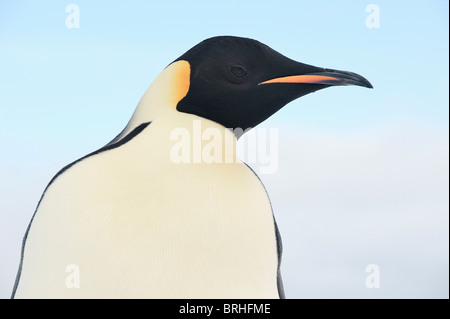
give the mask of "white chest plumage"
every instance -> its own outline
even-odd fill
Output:
[[[170,140],[160,138],[169,135],[170,128],[164,119],[152,123],[131,140],[119,147],[89,157],[75,164],[55,179],[46,192],[40,204],[27,237],[21,277],[15,297],[131,297],[164,298],[277,298],[277,258],[275,228],[269,200],[261,183],[251,170],[243,163],[203,164],[176,164],[170,158]],[[77,265],[79,272],[79,288],[66,287],[67,265]],[[187,115],[169,121],[185,127],[196,116]],[[215,123],[203,120],[211,126]]]

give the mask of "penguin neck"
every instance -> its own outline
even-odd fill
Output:
[[[125,129],[115,138],[108,145],[114,144],[120,141],[138,127],[145,123],[152,123],[150,126],[160,139],[167,141],[175,141],[170,144],[179,142],[188,141],[189,145],[202,151],[204,147],[211,150],[215,157],[216,162],[227,163],[236,161],[236,156],[235,152],[237,139],[235,134],[227,128],[211,120],[200,117],[196,115],[181,112],[176,109],[178,102],[184,98],[188,92],[190,83],[190,65],[187,61],[181,60],[171,64],[161,72],[143,95]]]
[[[176,109],[178,102],[185,97],[189,89],[190,81],[190,64],[186,61],[181,60],[171,64],[160,73],[144,94],[138,104],[129,122],[122,132],[107,145],[118,142],[141,124],[153,122],[159,118],[166,117],[179,116],[179,113]]]

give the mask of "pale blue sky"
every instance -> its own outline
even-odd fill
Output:
[[[206,38],[218,35],[233,35],[254,38],[295,60],[313,65],[357,72],[371,81],[375,90],[352,87],[331,88],[302,98],[290,104],[262,125],[280,128],[280,138],[309,137],[320,145],[333,148],[356,136],[361,145],[375,145],[365,151],[385,164],[384,172],[398,166],[406,186],[411,176],[419,176],[413,181],[425,185],[405,194],[405,202],[397,203],[407,210],[409,200],[427,192],[427,200],[436,204],[439,224],[448,219],[448,169],[449,83],[449,2],[444,0],[424,1],[281,1],[122,1],[74,1],[0,1],[0,141],[2,148],[0,159],[0,297],[7,297],[17,264],[21,238],[45,185],[62,166],[108,143],[126,124],[142,94],[162,69],[191,47]],[[312,282],[307,284],[293,273],[285,275],[288,296],[343,296],[383,297],[422,296],[448,297],[448,239],[440,242],[447,251],[434,264],[447,271],[446,287],[425,279],[414,294],[409,286],[371,296],[366,290],[344,289],[340,295],[337,282],[330,291],[324,283],[320,294]],[[275,207],[288,210],[303,204],[285,199],[283,192],[291,176],[282,172],[268,177],[266,184]],[[296,237],[288,232],[292,221],[281,212],[274,212],[279,215],[281,231],[285,230],[286,270],[295,269],[296,256],[289,260],[289,246],[294,251]],[[67,14],[64,9],[72,2],[80,7],[80,29],[68,29],[65,24]],[[366,28],[366,6],[372,2],[380,7],[380,29]],[[381,187],[379,212],[385,212],[392,199]],[[294,146],[296,157],[291,154],[292,164],[289,168],[295,170],[296,161],[304,159],[304,154]],[[366,166],[365,172],[372,171],[374,163],[364,162],[365,158],[347,169]],[[418,162],[389,162],[387,158],[404,159]],[[315,148],[304,142],[305,152]],[[448,227],[439,230],[448,237]],[[299,280],[303,290],[294,285]],[[442,247],[434,242],[429,242],[434,247]],[[328,170],[318,166],[318,172]],[[396,173],[389,174],[386,183]],[[401,261],[395,264],[402,269]],[[434,223],[428,231],[433,232]]]
[[[85,108],[90,108],[95,124],[107,114],[112,129],[123,125],[142,93],[161,69],[189,48],[205,38],[225,34],[245,36],[260,40],[291,58],[315,65],[358,72],[367,77],[376,88],[373,92],[356,88],[334,89],[297,101],[289,107],[289,112],[280,112],[275,118],[298,125],[319,125],[325,128],[344,128],[372,124],[380,121],[407,117],[445,127],[448,123],[448,1],[378,1],[382,23],[380,29],[368,29],[365,24],[367,1],[323,1],[319,3],[306,1],[231,1],[219,3],[208,1],[162,1],[156,2],[140,1],[117,4],[107,1],[77,1],[80,11],[80,29],[68,29],[65,25],[65,1],[47,1],[43,4],[35,1],[18,1],[0,5],[0,47],[2,127],[10,131],[9,127],[20,114],[23,132],[44,109],[58,114],[64,106],[74,111],[59,120],[64,130],[68,121],[76,121]],[[335,101],[346,101],[349,96],[367,101],[364,105],[348,103],[345,107],[335,107]]]

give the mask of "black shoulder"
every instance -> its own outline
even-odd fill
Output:
[[[47,186],[46,189],[54,182],[54,180],[67,170],[79,162],[85,160],[85,159],[103,152],[117,148],[125,144],[130,141],[136,136],[144,130],[151,122],[141,124],[134,129],[127,135],[116,143],[108,144],[105,146],[69,164],[60,170],[52,179]]]

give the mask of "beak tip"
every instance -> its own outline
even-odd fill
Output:
[[[366,88],[373,89],[374,88],[372,84],[368,81],[367,82],[365,86]]]
[[[362,85],[363,86],[370,89],[373,89],[373,85],[365,78],[361,76],[361,80],[360,82]]]

